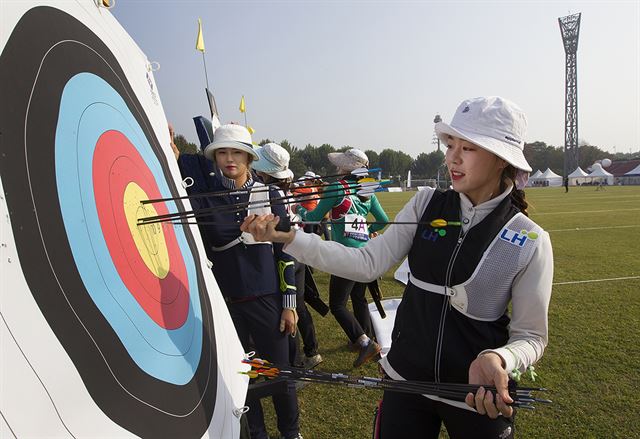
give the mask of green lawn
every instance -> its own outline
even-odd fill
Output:
[[[520,438],[640,438],[640,421],[637,417],[640,412],[640,277],[640,187],[609,187],[598,192],[594,187],[572,188],[566,195],[563,188],[539,188],[527,190],[530,216],[550,233],[554,249],[555,267],[554,286],[549,315],[550,342],[544,357],[536,366],[540,384],[552,390],[547,396],[555,402],[533,412],[522,410],[518,413],[516,427]],[[306,439],[341,438],[371,438],[373,409],[381,394],[375,391],[316,385],[309,385],[299,392],[301,415],[301,431]],[[368,365],[358,370],[352,370],[353,354],[346,349],[347,338],[330,314],[325,319],[312,311],[324,360],[318,369],[365,375],[376,375],[377,365]],[[414,193],[384,193],[378,198],[392,218]],[[382,287],[386,297],[402,295],[402,286],[393,280],[393,269],[384,276]],[[319,272],[316,277],[327,302],[328,275]],[[273,437],[277,437],[273,412],[268,401],[266,415]],[[564,282],[620,278],[637,278],[569,284]]]

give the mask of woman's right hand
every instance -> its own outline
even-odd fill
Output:
[[[484,387],[480,387],[475,394],[471,393],[467,394],[465,401],[470,407],[475,408],[478,413],[482,415],[486,415],[493,419],[497,418],[499,414],[509,417],[513,416],[513,408],[507,404],[514,402],[509,394],[508,383],[509,379],[508,374],[504,368],[502,358],[497,354],[492,352],[488,352],[477,357],[471,364],[469,370],[469,384],[477,384],[495,386],[497,393],[495,396],[491,391],[486,391]]]
[[[249,233],[253,236],[256,241],[263,242],[276,242],[288,244],[295,238],[295,231],[291,230],[287,232],[276,231],[275,228],[281,219],[273,214],[261,215],[257,215],[253,214],[246,217],[240,228],[241,231]]]

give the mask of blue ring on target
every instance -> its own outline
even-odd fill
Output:
[[[163,381],[183,386],[192,379],[200,361],[203,332],[200,302],[195,263],[183,230],[176,227],[175,234],[187,273],[188,283],[189,307],[187,319],[181,327],[172,330],[163,328],[156,324],[142,308],[124,284],[111,258],[99,220],[93,188],[92,163],[94,150],[100,136],[107,130],[118,130],[133,144],[154,176],[162,197],[171,197],[161,166],[140,126],[122,98],[106,81],[90,73],[80,73],[71,78],[65,86],[62,96],[55,141],[55,166],[59,201],[66,232],[78,271],[93,301],[114,330],[135,363],[148,374]],[[171,211],[177,211],[175,203],[169,202],[166,207]]]

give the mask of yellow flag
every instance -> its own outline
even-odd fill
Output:
[[[240,103],[239,110],[241,113],[245,113],[246,110],[245,103],[244,95],[243,94]]]
[[[200,51],[203,53],[205,52],[205,48],[203,36],[202,31],[202,25],[201,20],[202,19],[198,18],[198,32],[196,46],[196,50]]]
[[[253,135],[255,131],[251,126],[247,125],[246,127],[250,134]]]

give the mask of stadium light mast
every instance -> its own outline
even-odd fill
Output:
[[[569,173],[578,167],[579,161],[578,128],[578,109],[577,76],[577,52],[581,13],[558,18],[561,33],[563,41],[566,58],[566,64],[565,71],[566,75],[565,84],[565,128],[564,151],[564,179],[568,178]]]
[[[438,166],[437,171],[437,178],[436,182],[438,190],[440,187],[440,166]],[[439,138],[436,133],[435,137],[437,142],[437,149],[439,153],[441,150],[441,143]],[[434,118],[434,124],[436,124],[442,121],[442,119],[440,115],[436,114]]]

